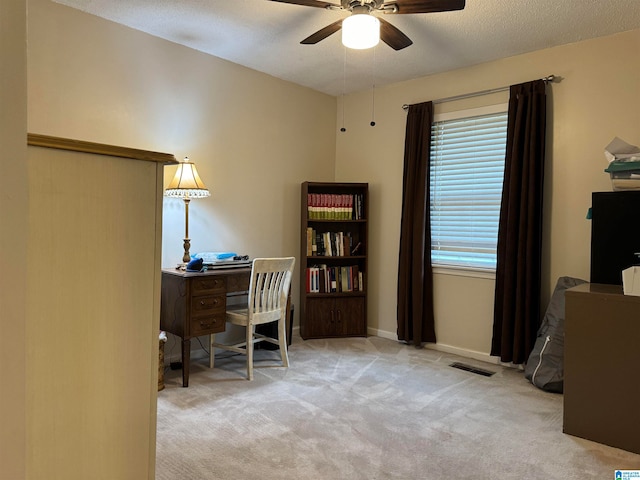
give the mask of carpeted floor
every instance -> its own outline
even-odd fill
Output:
[[[166,371],[164,389],[158,393],[157,480],[261,479],[268,480],[400,479],[549,480],[613,480],[615,469],[640,470],[640,456],[562,433],[562,395],[546,393],[530,385],[521,372],[426,349],[417,349],[384,338],[365,338],[304,341],[295,337],[289,351],[291,368],[275,368],[278,351],[257,351],[255,381],[246,381],[243,355],[216,361],[216,369],[210,370],[206,359],[192,361],[189,388],[181,388],[181,371]],[[497,372],[488,378],[448,366],[457,361]]]

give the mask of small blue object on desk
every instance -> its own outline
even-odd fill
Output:
[[[204,263],[212,263],[217,261],[226,260],[231,260],[238,254],[234,252],[211,252],[205,251],[192,255],[192,259],[202,258]]]
[[[201,258],[193,258],[186,266],[186,271],[191,272],[199,272],[203,270],[203,259]]]

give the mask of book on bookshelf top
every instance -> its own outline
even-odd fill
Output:
[[[311,193],[308,193],[307,200],[308,218],[311,220],[359,220],[363,219],[363,195],[358,193],[354,194]]]

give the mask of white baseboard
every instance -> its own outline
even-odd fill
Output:
[[[454,354],[460,356],[492,364],[499,364],[499,362],[496,358],[486,353],[452,346],[443,344],[427,344],[426,347],[434,350],[446,353]]]
[[[507,364],[501,363],[498,357],[494,357],[487,353],[472,350],[439,343],[427,343],[425,346],[430,349],[460,356],[467,358],[473,359],[492,364],[498,364],[504,366],[511,366]],[[368,335],[376,336],[397,341],[398,341],[397,334],[391,332],[372,328],[368,328]]]

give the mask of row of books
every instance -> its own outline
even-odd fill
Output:
[[[314,220],[358,220],[364,218],[364,194],[338,194],[308,193],[307,205],[308,209],[308,218]]]
[[[318,232],[312,227],[307,227],[307,256],[342,256],[363,255],[363,246],[361,242],[356,242],[351,233],[352,232]]]
[[[332,267],[325,265],[321,265],[306,268],[306,293],[333,293],[363,291],[363,272],[359,270],[358,265]]]

